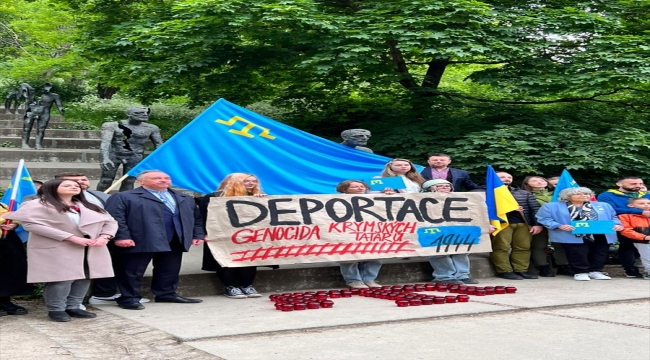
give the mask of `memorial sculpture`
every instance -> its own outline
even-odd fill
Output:
[[[21,83],[17,89],[11,92],[6,96],[5,105],[5,109],[6,113],[10,113],[17,114],[21,98],[24,98],[26,101],[26,107],[34,101],[35,89],[26,83]],[[11,111],[12,103],[14,107],[13,111]]]
[[[55,93],[50,92],[53,84],[47,83],[44,86],[44,91],[40,98],[41,99],[35,102],[32,95],[32,100],[26,104],[26,109],[24,117],[24,121],[22,139],[22,149],[30,149],[29,145],[29,137],[35,122],[36,124],[35,149],[43,149],[42,143],[45,131],[49,122],[51,109],[55,103],[59,112],[63,116],[65,112],[59,95]]]
[[[362,151],[373,153],[372,149],[365,147],[365,146],[372,135],[371,135],[370,131],[363,129],[349,129],[344,131],[340,134],[344,141],[340,144]]]
[[[118,169],[122,164],[124,174],[131,170],[136,164],[144,158],[145,146],[150,139],[156,149],[163,143],[159,128],[155,125],[147,123],[151,110],[147,107],[131,107],[126,112],[128,119],[115,122],[107,122],[102,125],[100,150],[102,174],[96,190],[104,191],[110,187],[116,176]],[[135,181],[135,177],[128,177],[121,183],[119,191],[132,190]]]

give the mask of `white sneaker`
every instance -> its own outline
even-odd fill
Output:
[[[579,281],[589,281],[590,279],[590,274],[584,273],[574,274],[574,280]]]
[[[115,294],[115,295],[107,297],[100,297],[92,296],[88,299],[88,303],[94,305],[114,305],[116,304],[115,300],[121,295],[119,294]]]
[[[610,277],[606,275],[601,272],[591,272],[588,274],[589,278],[596,280],[611,280],[611,277]]]
[[[141,298],[139,302],[140,303],[149,303],[151,300],[147,298]]]
[[[369,287],[365,284],[364,283],[359,281],[357,281],[353,282],[347,283],[347,286],[350,288],[364,289],[368,289]]]
[[[378,284],[376,281],[372,280],[368,281],[363,282],[370,288],[376,287],[380,287],[383,285]]]
[[[84,310],[85,312],[86,308],[83,304],[80,304],[79,307],[80,310]]]

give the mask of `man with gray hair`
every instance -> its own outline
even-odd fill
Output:
[[[102,125],[100,150],[102,174],[97,188],[100,192],[109,188],[114,180],[121,163],[123,167],[123,173],[127,173],[144,158],[145,146],[150,139],[155,149],[163,143],[159,128],[155,125],[147,123],[151,110],[147,107],[131,107],[126,112],[128,119],[117,122],[107,122]],[[129,177],[123,181],[120,187],[120,191],[133,189],[135,178]]]
[[[363,129],[350,129],[342,131],[341,135],[344,141],[341,143],[344,145],[362,151],[373,153],[372,149],[365,147],[365,146],[372,135],[371,135],[370,131]]]
[[[171,190],[171,179],[167,174],[157,170],[149,170],[141,173],[136,178],[141,187],[111,195],[106,204],[106,210],[118,223],[119,228],[113,239],[118,259],[114,265],[115,275],[121,296],[115,300],[121,308],[132,310],[142,310],[140,289],[143,276],[150,262],[154,263],[151,291],[155,296],[154,302],[197,303],[202,300],[183,298],[176,293],[178,285],[183,252],[187,252],[192,245],[199,245],[203,243],[205,236],[202,217],[193,197]]]

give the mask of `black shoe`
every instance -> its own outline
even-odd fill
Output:
[[[96,314],[84,310],[78,309],[67,309],[69,310],[65,310],[65,311],[69,316],[79,318],[95,318]]]
[[[0,309],[0,317],[5,316],[7,316],[8,315],[6,311],[4,309]]]
[[[3,302],[5,303],[0,303],[0,309],[1,309],[6,312],[7,315],[24,315],[28,313],[26,309],[11,302]]]
[[[575,273],[571,268],[569,265],[561,265],[559,266],[558,267],[557,274],[559,275],[574,276],[575,274]]]
[[[538,271],[538,275],[541,277],[555,277],[555,275],[549,265],[544,265],[546,266],[539,266],[537,267]]]
[[[499,273],[498,276],[505,279],[512,280],[523,280],[523,277],[522,277],[517,274],[513,272],[506,272],[502,273]]]
[[[71,317],[64,311],[50,311],[48,312],[48,316],[52,321],[59,322],[67,322],[71,320]]]
[[[200,299],[194,299],[184,298],[180,296],[177,295],[173,297],[157,298],[155,298],[154,302],[173,303],[200,303],[203,301]]]
[[[639,272],[638,268],[634,268],[632,269],[626,269],[625,272],[625,276],[628,278],[643,278],[644,276]]]
[[[514,273],[524,279],[538,279],[538,277],[534,275],[527,272],[516,272]]]
[[[118,306],[124,309],[131,310],[144,310],[145,308],[141,303],[137,302],[135,303],[127,303],[121,304],[123,303],[118,303]]]

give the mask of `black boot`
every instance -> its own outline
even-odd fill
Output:
[[[71,317],[64,311],[50,311],[48,312],[48,316],[52,321],[59,322],[67,322],[71,320]]]
[[[3,297],[1,298],[0,299],[0,309],[7,313],[5,314],[12,315],[23,315],[27,314],[27,310],[23,307],[15,304],[11,302],[9,297]]]
[[[527,272],[515,272],[516,275],[518,275],[524,279],[538,279],[538,277],[534,275]]]
[[[575,273],[569,265],[559,265],[558,267],[557,274],[560,275],[572,276],[576,274]]]
[[[537,266],[538,271],[538,275],[541,277],[554,277],[555,275],[549,265],[546,265],[542,266]]]

